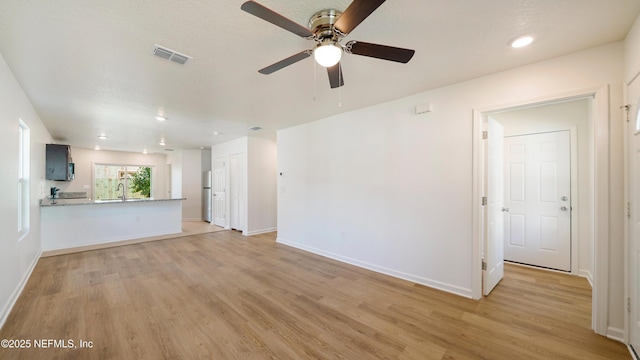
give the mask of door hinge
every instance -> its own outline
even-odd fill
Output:
[[[631,299],[632,298],[628,297],[627,302],[627,309],[630,314],[631,312]]]
[[[631,216],[631,209],[630,202],[628,202],[627,205],[627,216],[630,220]]]
[[[488,139],[488,131],[482,131],[482,139],[484,140]]]
[[[486,196],[483,196],[481,201],[482,205],[482,206],[486,206],[487,205],[487,201],[488,201]]]
[[[482,261],[482,270],[486,270],[487,268],[487,263],[484,261]]]

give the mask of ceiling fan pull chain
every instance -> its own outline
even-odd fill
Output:
[[[339,86],[338,89],[338,107],[340,107],[342,106],[341,101],[341,86]],[[342,83],[341,74],[342,76],[341,66],[341,62],[338,63],[339,69],[339,79],[338,83],[340,84]]]
[[[313,61],[313,78],[314,84],[313,86],[314,90],[313,101],[315,102],[317,98],[317,68],[316,63],[317,62]]]

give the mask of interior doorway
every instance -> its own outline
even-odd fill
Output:
[[[499,123],[504,127],[504,167],[502,174],[504,181],[504,256],[507,261],[568,272],[586,277],[592,282],[592,257],[589,249],[593,248],[592,234],[588,226],[588,214],[593,213],[592,198],[589,194],[590,182],[589,160],[590,144],[589,130],[592,107],[592,97],[584,97],[491,112],[485,115]]]
[[[571,160],[571,129],[509,136],[504,137],[504,169],[503,174],[505,186],[504,191],[504,210],[505,214],[504,251],[505,260],[517,263],[562,271],[571,272],[571,249],[579,245],[571,242],[577,238],[572,238],[573,206],[578,204],[573,199],[571,192],[572,181],[578,180],[570,174],[578,172]]]
[[[577,187],[571,189],[574,202],[574,216],[579,216],[580,221],[572,221],[572,233],[576,232],[577,245],[571,247],[571,256],[576,260],[571,263],[571,273],[587,277],[593,285],[592,327],[597,334],[606,334],[607,328],[608,244],[609,214],[608,199],[608,183],[604,177],[599,174],[609,167],[606,152],[602,155],[596,149],[608,148],[608,87],[601,87],[546,98],[477,110],[474,110],[474,179],[473,183],[474,203],[474,265],[473,298],[482,298],[483,275],[482,266],[486,250],[485,246],[492,244],[492,240],[486,238],[486,216],[483,204],[489,202],[484,198],[485,189],[489,188],[485,182],[486,160],[484,156],[482,134],[488,117],[498,117],[509,112],[536,108],[550,110],[565,103],[580,102],[587,103],[583,107],[586,114],[583,124],[573,125],[578,150],[572,153],[572,159],[580,163],[579,170],[583,176],[571,176],[579,179]],[[567,130],[566,123],[561,127],[557,117],[552,116],[543,121],[521,121],[521,129],[531,133],[541,132],[539,126],[547,126],[543,131]]]

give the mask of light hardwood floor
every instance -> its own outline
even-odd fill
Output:
[[[0,339],[34,339],[72,340],[78,348],[0,349],[0,359],[418,359],[631,359],[624,345],[594,334],[590,329],[590,288],[586,279],[516,266],[507,266],[506,276],[489,298],[474,301],[348,265],[275,243],[275,233],[246,237],[234,231],[218,232],[45,258],[40,260],[0,334]],[[93,348],[80,348],[80,339],[93,342]]]

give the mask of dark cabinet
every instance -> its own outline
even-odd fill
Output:
[[[46,144],[46,180],[71,181],[74,177],[74,164],[72,161],[70,145]]]

